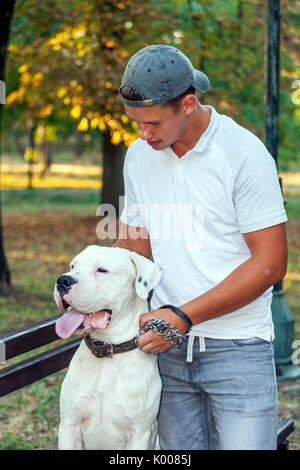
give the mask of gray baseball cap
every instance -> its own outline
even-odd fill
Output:
[[[180,51],[175,47],[164,45],[151,45],[140,50],[131,57],[126,67],[122,80],[120,91],[120,95],[123,102],[128,106],[141,107],[147,107],[169,102],[182,94],[192,86],[202,92],[206,92],[210,86],[208,77],[202,72],[194,69],[190,60]],[[137,90],[144,100],[132,101],[123,97],[121,91],[124,86],[129,86]]]

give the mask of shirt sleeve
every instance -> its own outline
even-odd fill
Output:
[[[234,194],[234,202],[241,233],[247,233],[270,227],[287,221],[287,217],[284,205],[275,162],[263,144],[260,144],[248,151],[239,170],[235,181]]]
[[[125,192],[123,209],[121,214],[120,219],[124,224],[129,225],[135,227],[144,227],[146,226],[143,215],[143,205],[139,203],[136,196],[136,192],[134,182],[134,174],[129,174],[132,167],[130,148],[129,148],[125,159],[123,171],[124,183],[124,188]]]

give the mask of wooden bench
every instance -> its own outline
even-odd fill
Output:
[[[42,353],[33,356],[16,364],[0,369],[0,397],[8,394],[33,383],[65,368],[68,366],[73,355],[81,342],[81,339],[76,339]],[[0,335],[0,340],[5,351],[5,361],[55,341],[59,339],[55,331],[55,324],[59,316],[37,323],[33,324],[24,328],[6,333]]]
[[[72,340],[39,354],[34,355],[17,363],[0,369],[0,397],[4,396],[33,383],[65,368],[68,366],[75,352],[82,340],[80,337],[79,339]],[[37,323],[27,326],[21,329],[12,331],[7,333],[0,334],[0,359],[8,360],[16,357],[26,352],[32,351],[40,347],[51,343],[59,339],[55,331],[55,324],[59,316]],[[277,450],[288,450],[289,445],[287,437],[295,430],[293,419],[282,419],[278,426],[277,435]]]

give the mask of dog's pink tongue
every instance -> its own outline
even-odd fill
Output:
[[[69,310],[71,311],[66,312],[60,317],[56,323],[55,328],[56,332],[58,336],[64,339],[69,338],[78,328],[82,323],[85,317],[86,316],[74,309]]]

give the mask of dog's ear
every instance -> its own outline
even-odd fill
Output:
[[[162,272],[158,266],[147,258],[132,251],[127,251],[129,252],[129,256],[135,266],[136,270],[136,278],[135,285],[137,294],[141,299],[146,300],[150,291],[157,285],[161,278]]]

